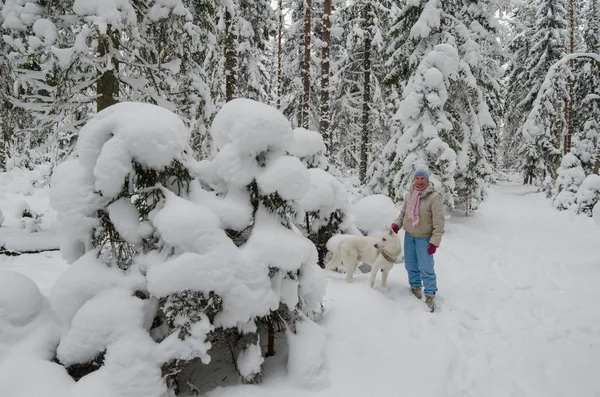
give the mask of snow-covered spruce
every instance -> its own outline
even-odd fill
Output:
[[[575,196],[575,202],[572,208],[573,208],[576,213],[584,213],[591,217],[594,206],[600,201],[600,175],[596,174],[591,174],[586,177],[579,188]]]
[[[402,128],[386,147],[382,155],[384,168],[376,170],[378,175],[373,175],[366,191],[379,191],[387,193],[395,200],[401,200],[412,179],[413,172],[418,168],[429,168],[432,172],[432,178],[440,188],[446,203],[452,205],[454,201],[455,184],[454,175],[456,168],[456,153],[441,137],[452,129],[452,125],[444,109],[444,105],[448,98],[449,76],[458,72],[460,58],[457,51],[452,45],[440,44],[427,54],[416,70],[416,74],[404,90],[402,102],[396,116],[402,124]]]
[[[195,380],[209,376],[199,363],[207,364],[216,359],[237,368],[244,382],[259,382],[262,376],[259,343],[268,340],[269,329],[282,331],[288,326],[291,330],[301,310],[310,316],[320,305],[326,282],[318,267],[316,249],[310,241],[291,229],[295,214],[301,213],[299,201],[310,188],[310,175],[298,158],[283,154],[292,132],[288,121],[276,110],[254,101],[236,100],[225,106],[214,121],[212,134],[218,150],[214,159],[196,163],[190,154],[188,130],[177,116],[163,108],[148,104],[124,103],[114,105],[97,114],[81,131],[76,158],[60,165],[54,174],[51,201],[58,213],[63,238],[60,249],[72,266],[57,282],[49,300],[65,328],[56,355],[78,380],[77,389],[101,386],[116,396],[127,381],[140,395],[163,396],[170,388],[176,393],[185,393],[189,386],[178,371],[193,371]],[[108,382],[124,359],[129,363],[115,382]],[[234,352],[235,359],[222,359],[222,351]],[[243,242],[234,234],[247,228]]]
[[[307,130],[303,128],[295,128],[293,132],[293,137],[288,152],[292,155],[297,157],[309,168],[310,188],[300,201],[301,208],[305,214],[300,225],[303,232],[316,246],[318,253],[318,262],[320,266],[324,267],[326,255],[328,251],[326,243],[333,235],[344,231],[351,227],[351,219],[348,215],[349,205],[349,199],[348,192],[338,177],[342,175],[334,166],[329,163],[325,154],[326,149],[322,136],[318,132]]]
[[[295,140],[290,123],[280,112],[269,106],[248,99],[237,99],[226,103],[213,122],[211,133],[217,152],[213,159],[200,162],[194,171],[211,191],[207,191],[198,184],[193,184],[192,196],[194,201],[203,202],[217,213],[222,214],[223,226],[242,254],[243,269],[236,272],[242,277],[261,277],[254,282],[254,291],[266,288],[254,297],[260,301],[250,305],[246,296],[239,304],[246,308],[251,307],[252,313],[243,320],[239,319],[227,326],[237,325],[241,335],[248,334],[245,344],[235,348],[238,356],[258,340],[267,341],[267,355],[273,354],[273,330],[283,331],[287,326],[293,330],[296,319],[301,311],[311,317],[314,311],[319,309],[326,281],[317,264],[317,250],[312,242],[300,234],[294,225],[303,221],[303,200],[311,188],[311,174],[304,164],[290,153],[302,154],[304,158],[316,155],[321,149],[320,145],[301,145]],[[330,204],[333,211],[341,199]]]

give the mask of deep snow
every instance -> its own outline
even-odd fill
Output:
[[[454,212],[447,224],[447,232],[436,255],[439,289],[439,309],[431,315],[423,303],[410,295],[403,266],[398,264],[391,272],[387,290],[368,288],[368,274],[356,274],[354,284],[345,284],[343,274],[329,272],[325,309],[321,322],[325,331],[325,339],[316,330],[314,343],[325,344],[324,364],[320,365],[318,352],[305,354],[306,360],[315,360],[315,379],[294,379],[294,368],[272,368],[282,357],[267,358],[263,385],[218,388],[208,394],[213,397],[234,396],[327,396],[490,396],[563,396],[594,397],[600,395],[600,383],[597,379],[597,364],[600,359],[600,311],[596,307],[600,297],[597,281],[600,274],[600,261],[597,251],[600,229],[591,218],[556,211],[549,200],[529,187],[503,184],[491,189],[489,197],[471,217],[466,218]],[[0,256],[0,271],[12,270],[30,277],[46,296],[57,278],[68,267],[56,252],[14,257]],[[36,211],[43,211],[44,189],[26,197]],[[11,193],[4,196],[0,203],[4,207],[14,206],[15,196]],[[9,211],[5,211],[6,223],[1,229],[17,227]],[[46,376],[64,377],[56,366],[49,367]],[[0,368],[5,360],[16,360],[14,356],[0,355]],[[68,381],[56,378],[55,383],[71,387]]]

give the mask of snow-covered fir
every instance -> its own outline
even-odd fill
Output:
[[[168,397],[425,395],[430,396],[599,396],[595,370],[600,354],[596,247],[600,232],[600,0],[346,0],[102,0],[0,0],[0,397]],[[443,243],[434,255],[439,289],[433,314],[408,288],[404,251],[397,258],[386,287],[369,287],[368,263],[359,266],[351,284],[340,273],[323,269],[340,242],[352,236],[382,236],[399,215],[417,170],[425,170],[444,202],[446,222]]]

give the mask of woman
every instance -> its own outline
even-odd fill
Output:
[[[418,299],[422,299],[422,286],[424,286],[427,307],[433,312],[435,307],[434,297],[437,291],[436,276],[434,269],[434,260],[433,255],[440,245],[445,226],[444,205],[442,197],[435,189],[433,183],[429,182],[429,173],[424,170],[417,170],[414,174],[414,183],[410,191],[405,198],[399,217],[392,223],[391,228],[397,233],[403,227],[405,231],[404,247],[405,253],[405,266],[408,273],[409,282],[412,292]]]

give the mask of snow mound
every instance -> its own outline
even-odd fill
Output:
[[[0,324],[4,324],[17,327],[26,325],[39,315],[42,308],[44,298],[37,286],[31,279],[18,273],[10,271],[2,271],[0,274]]]
[[[345,212],[349,206],[349,200],[348,193],[343,184],[333,176],[327,172],[316,168],[308,170],[310,178],[310,188],[301,200],[301,205],[304,211],[309,212],[315,212],[319,211],[322,216],[326,217],[337,210],[341,210]]]
[[[258,342],[255,344],[251,344],[238,355],[237,361],[237,365],[240,374],[245,380],[249,381],[257,374],[261,372],[261,367],[264,360],[259,343]]]
[[[96,252],[90,251],[74,263],[55,284],[49,297],[52,309],[61,320],[63,327],[69,327],[73,318],[79,309],[90,299],[105,289],[117,286],[123,286],[132,290],[136,287],[142,287],[144,282],[143,277],[139,272],[133,271],[126,275],[119,269],[115,267],[109,267],[100,259],[96,257]]]
[[[600,202],[596,203],[593,209],[593,218],[596,223],[596,224],[600,225]]]
[[[325,153],[326,149],[325,143],[323,141],[322,135],[315,131],[308,130],[303,128],[297,128],[293,130],[293,138],[288,149],[289,153],[294,156],[302,158],[305,157],[313,156],[319,153]]]
[[[89,362],[101,353],[105,351],[110,343],[130,333],[132,329],[141,328],[144,323],[144,301],[135,297],[126,289],[115,287],[103,291],[96,295],[85,303],[72,319],[71,326],[66,334],[62,338],[57,350],[57,356],[62,364],[69,365],[76,363]]]
[[[308,191],[310,187],[310,176],[306,168],[297,157],[287,156],[282,156],[269,164],[265,170],[257,179],[258,184],[264,194],[269,194],[277,192],[285,200],[292,200],[301,199]]]
[[[355,203],[351,211],[355,217],[355,222],[357,227],[364,232],[369,233],[377,233],[382,231],[389,227],[399,214],[399,212],[392,201],[389,197],[381,194],[375,194],[363,198]]]
[[[304,318],[296,323],[296,333],[287,330],[287,338],[289,345],[288,373],[292,382],[301,387],[311,389],[327,387],[329,383],[328,372],[324,369],[325,359],[325,351],[327,340],[325,328],[320,325],[315,323],[307,318]]]
[[[290,123],[284,115],[276,109],[268,105],[250,99],[238,98],[225,104],[217,114],[211,127],[211,135],[218,149],[223,150],[228,144],[232,144],[242,152],[255,156],[268,150],[276,152],[283,152],[292,138],[292,131]]]

